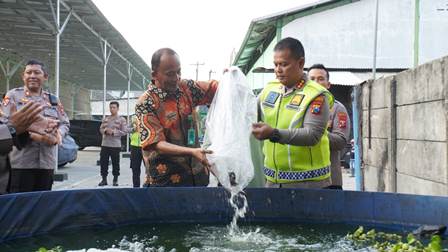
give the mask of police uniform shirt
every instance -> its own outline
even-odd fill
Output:
[[[330,145],[330,149],[331,171],[332,185],[339,186],[343,185],[340,158],[340,153],[347,145],[349,137],[350,131],[350,120],[346,109],[343,104],[335,100],[334,105],[330,113],[330,120],[328,124],[329,137]]]
[[[102,145],[100,146],[109,147],[115,147],[120,148],[121,146],[121,136],[126,136],[129,131],[126,121],[123,117],[116,115],[118,116],[107,116],[104,118],[100,127],[100,132],[102,135]],[[112,129],[113,133],[112,135],[106,135],[105,132],[106,129]]]
[[[42,90],[40,95],[32,96],[26,87],[19,87],[9,91],[4,98],[2,104],[2,110],[5,116],[9,117],[11,113],[11,108],[15,107],[17,111],[29,101],[33,101],[41,105],[43,108],[41,115],[47,117],[59,120],[58,128],[62,138],[69,132],[69,120],[61,104],[57,98],[54,102],[58,104],[52,104],[50,101],[50,93]],[[14,169],[54,169],[57,161],[56,151],[57,145],[51,145],[53,146],[38,142],[32,141],[20,150],[18,150],[15,146],[10,154],[11,167]]]

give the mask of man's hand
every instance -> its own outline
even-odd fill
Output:
[[[54,134],[46,134],[30,133],[30,138],[34,141],[43,143],[51,146],[54,145],[58,144],[58,139],[56,135]]]
[[[57,144],[60,145],[62,144],[62,135],[59,129],[58,130],[57,128],[56,133]]]
[[[252,124],[252,133],[256,139],[257,138],[259,140],[264,140],[269,138],[272,134],[274,129],[267,124],[265,123],[256,123]]]
[[[192,150],[191,155],[198,160],[199,160],[206,170],[205,170],[207,174],[211,167],[206,157],[206,154],[210,154],[214,153],[210,150],[206,150],[201,148],[195,148],[193,149]]]
[[[59,120],[54,119],[46,117],[40,116],[39,116],[38,120],[31,125],[28,129],[29,132],[32,132],[40,134],[52,133],[53,132],[57,129],[59,121]]]
[[[106,128],[104,132],[105,132],[105,135],[113,135],[113,129],[107,128]]]
[[[8,123],[15,128],[16,132],[18,135],[23,133],[27,130],[29,126],[40,118],[40,112],[41,112],[43,108],[37,103],[30,101],[29,102],[25,104],[22,108],[17,111],[14,105],[11,109],[11,115],[10,115]]]

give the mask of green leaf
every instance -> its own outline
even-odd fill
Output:
[[[354,232],[353,236],[355,237],[359,237],[364,231],[363,226],[361,226]]]
[[[415,236],[411,233],[410,232],[407,236],[407,240],[408,244],[414,244],[412,243],[416,242]]]
[[[431,242],[429,243],[427,248],[432,252],[438,252],[442,251],[441,241],[441,237],[439,235],[435,235],[431,237]]]
[[[375,229],[371,229],[371,230],[367,232],[366,236],[371,239],[373,239],[377,236],[376,235]]]

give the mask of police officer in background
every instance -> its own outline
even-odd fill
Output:
[[[342,184],[343,186],[340,158],[340,152],[346,148],[348,142],[350,131],[350,120],[346,109],[343,104],[336,100],[333,107],[330,111],[330,119],[328,123],[328,129],[329,133],[328,135],[330,142],[331,170],[331,175],[332,185],[326,188],[331,189],[342,189]],[[323,64],[313,64],[308,70],[308,78],[318,83],[329,90],[331,85],[329,78],[329,73]]]
[[[100,132],[102,135],[102,142],[100,154],[100,165],[101,167],[100,172],[102,179],[98,185],[99,186],[103,186],[107,185],[108,167],[110,157],[112,161],[113,186],[118,186],[118,177],[120,174],[120,161],[121,141],[121,137],[126,135],[130,131],[127,126],[126,120],[122,117],[118,115],[119,103],[115,101],[111,101],[109,105],[111,115],[104,118],[100,127]]]
[[[12,116],[15,111],[27,106],[30,101],[40,105],[43,109],[40,113],[41,119],[39,123],[47,124],[49,120],[59,122],[52,127],[44,127],[32,124],[30,127],[35,129],[30,134],[31,142],[20,149],[15,146],[9,155],[11,166],[10,192],[19,192],[51,190],[53,182],[53,177],[54,169],[57,163],[57,157],[56,152],[57,144],[61,144],[62,138],[69,132],[69,120],[62,106],[57,97],[43,90],[42,86],[48,79],[48,73],[43,63],[37,60],[31,60],[26,63],[22,78],[24,86],[10,90],[3,99],[2,110],[6,117]]]
[[[319,188],[324,188],[331,185],[330,170],[330,152],[327,126],[330,110],[333,104],[333,97],[328,90],[313,81],[307,79],[303,71],[305,60],[304,48],[299,40],[292,38],[285,38],[278,42],[274,49],[274,63],[277,80],[270,82],[259,95],[259,106],[262,122],[253,124],[253,135],[260,140],[264,140],[263,150],[265,155],[264,172],[266,180],[266,187]]]

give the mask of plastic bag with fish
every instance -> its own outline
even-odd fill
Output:
[[[206,121],[206,129],[203,148],[204,147],[214,152],[206,156],[212,166],[211,170],[209,186],[216,186],[220,184],[231,191],[238,192],[244,189],[252,179],[254,175],[254,169],[251,156],[250,141],[252,125],[257,119],[257,99],[247,84],[244,74],[236,67],[231,67],[223,76],[221,80],[217,91],[209,109]]]

